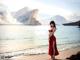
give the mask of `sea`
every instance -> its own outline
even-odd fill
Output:
[[[44,54],[48,53],[48,42],[49,42],[48,38],[49,38],[48,36],[49,32],[47,31],[51,28],[47,25],[34,26],[22,25],[0,25],[0,56],[5,56],[3,57],[7,56],[11,56],[14,57],[12,56],[25,55],[33,55],[40,54]],[[65,26],[61,25],[59,26],[58,24],[57,29],[54,35],[55,35],[57,42],[57,47],[59,51],[63,51],[64,50],[76,47],[80,47],[80,28],[77,27],[79,26]]]

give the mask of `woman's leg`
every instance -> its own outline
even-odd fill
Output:
[[[52,58],[52,60],[55,60],[55,43],[53,41],[53,55],[51,56]]]
[[[55,60],[55,55],[53,55],[53,60]]]
[[[53,60],[53,56],[51,56],[51,60]]]
[[[55,55],[52,55],[51,58],[51,60],[55,60]]]

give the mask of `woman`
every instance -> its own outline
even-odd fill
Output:
[[[54,33],[56,30],[56,26],[54,21],[51,21],[50,24],[51,29],[49,31],[49,55],[50,55],[52,60],[55,60],[55,56],[59,54],[58,50],[57,50],[56,37],[55,38]]]

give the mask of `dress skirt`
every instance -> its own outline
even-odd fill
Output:
[[[56,39],[54,35],[53,34],[50,38],[49,36],[49,50],[48,54],[52,56],[52,55],[56,55],[55,56],[59,54],[58,50],[57,49]]]

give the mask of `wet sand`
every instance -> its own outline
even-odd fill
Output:
[[[39,55],[30,55],[26,56],[28,55],[15,56],[7,60],[50,60],[50,56],[47,54],[41,54]],[[60,53],[57,57],[56,55],[56,59],[61,60],[68,60],[66,58],[71,56],[71,55],[75,54],[80,51],[80,47],[74,47],[76,48],[72,48],[59,52]]]

